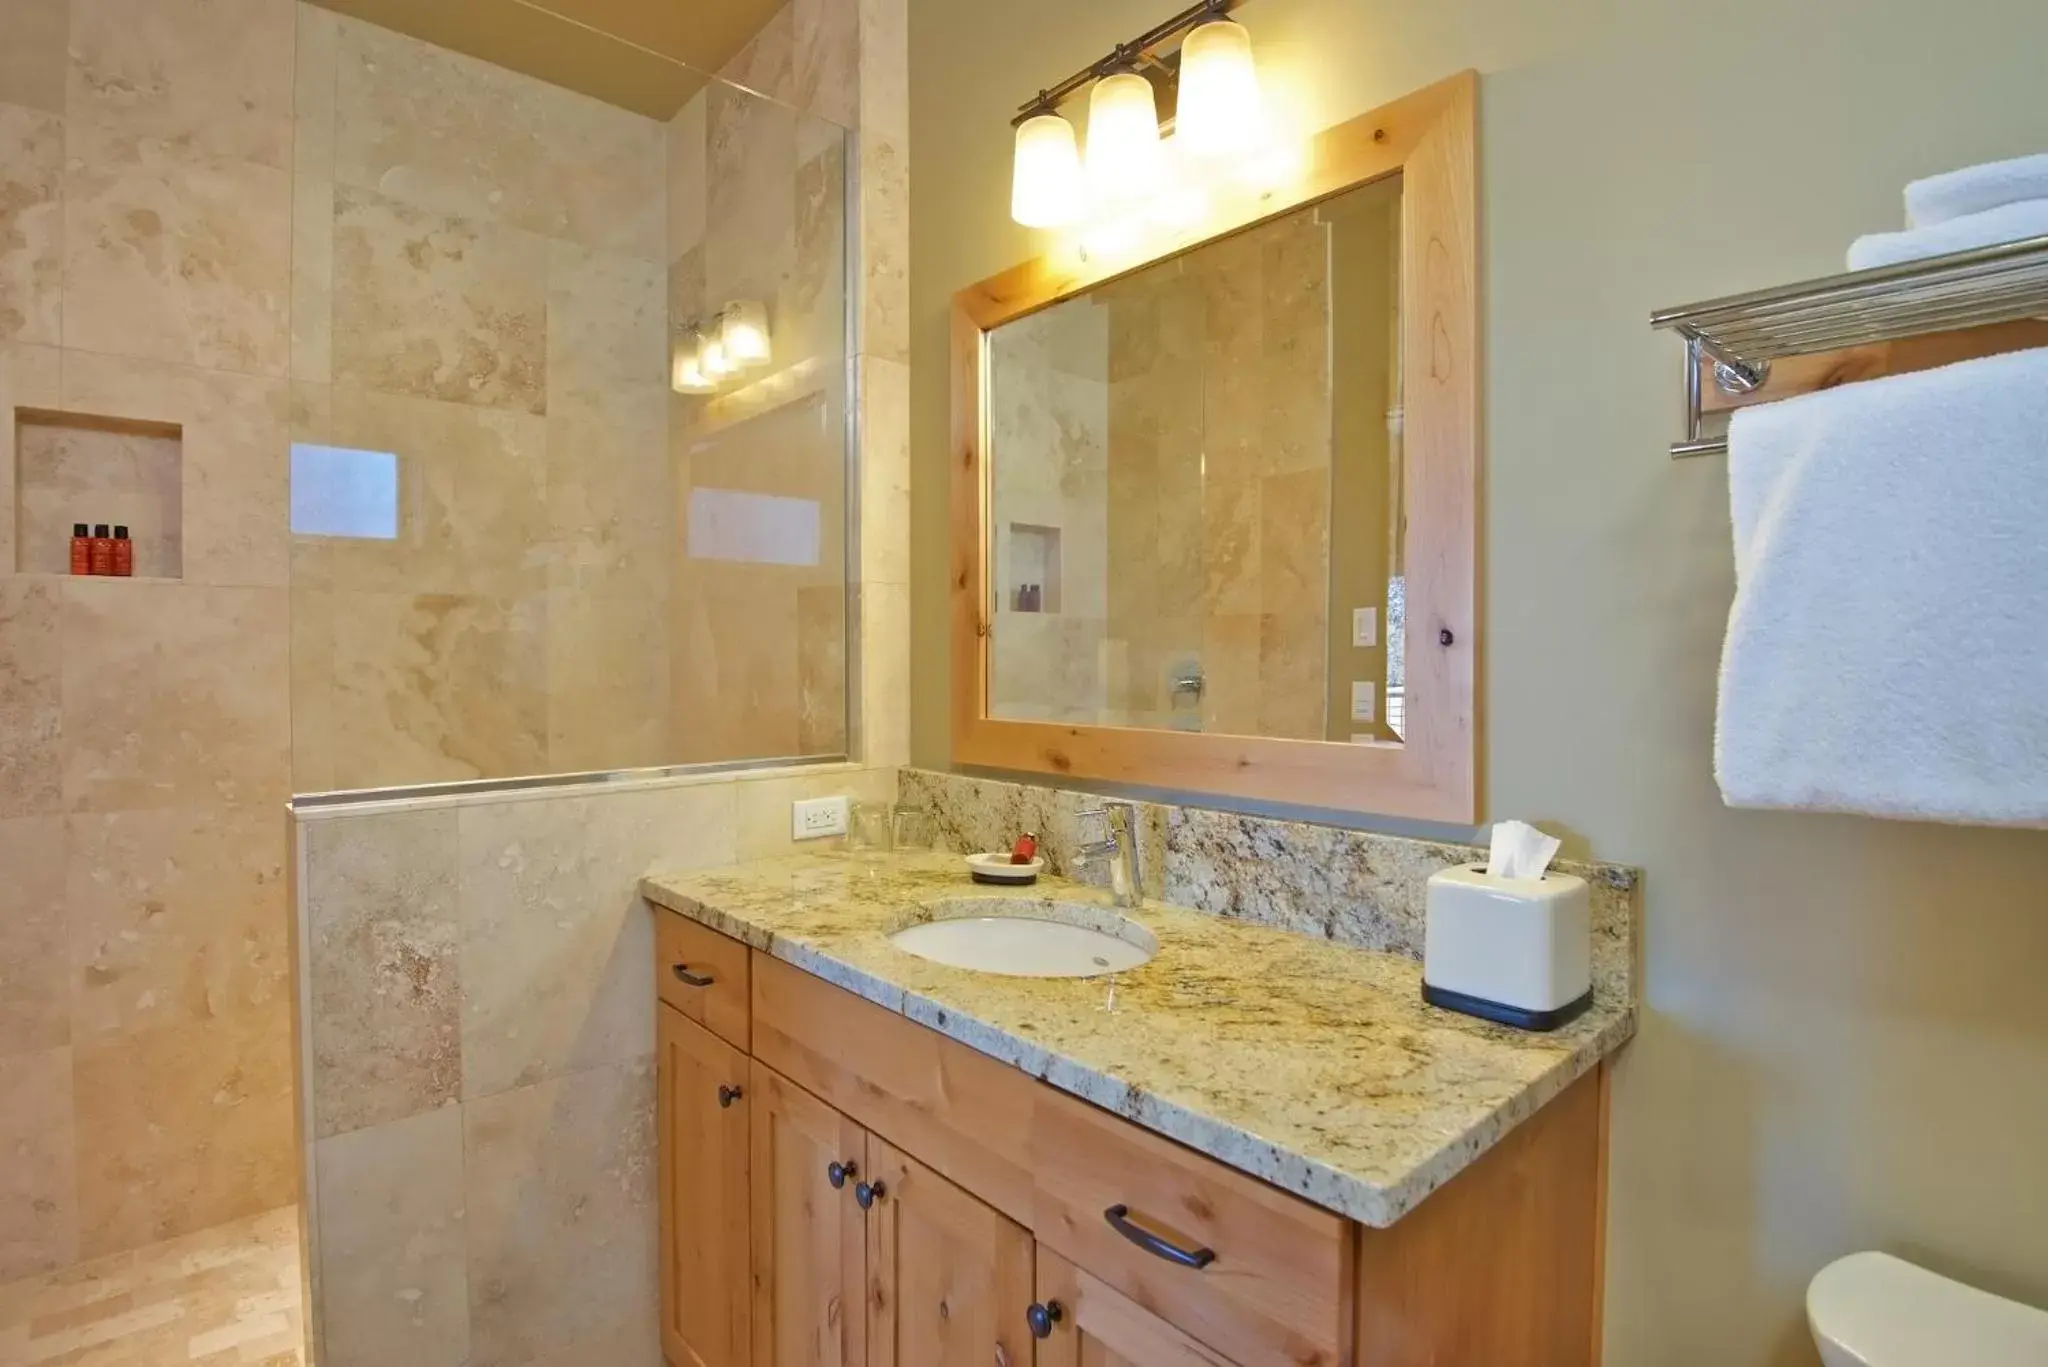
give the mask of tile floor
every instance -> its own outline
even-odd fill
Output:
[[[265,1367],[304,1367],[298,1212],[288,1208],[0,1287],[0,1367]]]

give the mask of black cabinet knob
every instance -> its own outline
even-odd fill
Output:
[[[1028,1326],[1034,1338],[1042,1340],[1050,1337],[1054,1327],[1064,1318],[1064,1308],[1056,1299],[1041,1304],[1035,1303],[1028,1308],[1026,1316]]]
[[[858,1169],[857,1165],[852,1159],[843,1162],[835,1161],[829,1164],[827,1170],[828,1180],[834,1189],[843,1189],[847,1181],[857,1175]]]
[[[871,1208],[876,1201],[883,1199],[886,1194],[885,1184],[878,1180],[873,1182],[858,1182],[855,1188],[855,1198],[859,1206],[864,1210]]]
[[[677,979],[686,985],[695,988],[707,988],[713,984],[715,978],[709,974],[699,974],[691,971],[686,963],[677,963],[672,966],[672,972]]]
[[[743,1096],[743,1089],[738,1086],[721,1085],[718,1089],[718,1098],[721,1108],[729,1108]]]

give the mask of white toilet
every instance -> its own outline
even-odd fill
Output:
[[[1843,1257],[1814,1276],[1807,1293],[1808,1320],[1826,1367],[2048,1367],[2048,1313],[1956,1282],[1884,1253],[1865,1252]]]

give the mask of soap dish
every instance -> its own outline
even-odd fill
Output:
[[[970,854],[964,857],[973,880],[980,883],[1020,886],[1034,883],[1045,867],[1044,858],[1034,858],[1026,864],[1014,864],[1008,851]]]

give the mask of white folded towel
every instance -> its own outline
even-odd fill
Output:
[[[1720,788],[1729,806],[1794,808],[1997,825],[2048,825],[2048,348],[1865,382],[1739,410],[1731,421],[1729,462],[1737,583],[1720,670],[1715,763]]]
[[[2048,199],[2048,152],[1959,169],[1909,183],[1905,190],[1906,224],[1911,228],[1926,227],[2025,200]]]
[[[1853,271],[1891,265],[2040,236],[2048,235],[2048,198],[2013,203],[1922,228],[1858,237],[1847,253],[1848,268]]]

